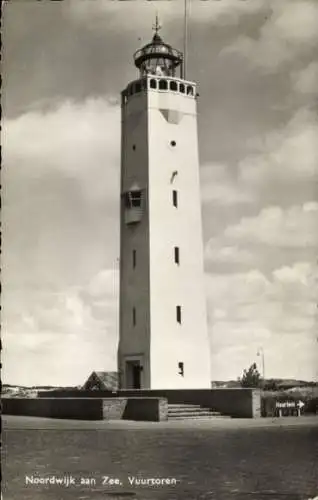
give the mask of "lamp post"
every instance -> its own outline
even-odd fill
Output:
[[[262,364],[262,374],[263,382],[265,385],[265,360],[264,351],[263,347],[259,347],[257,352],[257,356],[261,356]]]

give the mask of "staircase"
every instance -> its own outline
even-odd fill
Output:
[[[208,408],[205,408],[199,405],[189,404],[168,404],[168,420],[188,420],[192,419],[199,420],[209,420],[217,418],[232,418],[224,415],[219,412],[214,411]]]

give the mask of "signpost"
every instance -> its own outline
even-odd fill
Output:
[[[276,401],[276,409],[278,409],[278,416],[281,417],[283,416],[283,410],[292,410],[292,415],[294,414],[294,410],[296,410],[298,416],[301,416],[301,410],[304,406],[305,404],[301,401],[294,401],[291,400],[287,401]],[[290,414],[290,412],[287,413]]]

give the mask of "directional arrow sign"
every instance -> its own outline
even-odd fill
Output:
[[[304,401],[299,401],[297,405],[300,409],[306,405],[302,402]]]

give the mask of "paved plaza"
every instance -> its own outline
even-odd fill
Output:
[[[150,423],[121,421],[115,422],[97,422],[65,421],[27,417],[4,416],[3,449],[3,492],[5,500],[99,500],[132,498],[138,500],[244,500],[307,500],[318,494],[318,417],[246,420],[228,419],[222,420]]]

